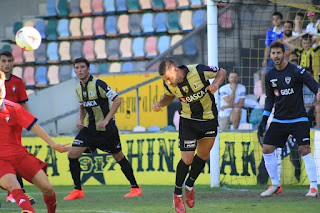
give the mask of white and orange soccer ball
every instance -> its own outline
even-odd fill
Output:
[[[24,27],[17,31],[15,38],[15,41],[17,45],[21,48],[26,51],[31,51],[35,50],[40,46],[41,42],[42,41],[41,36],[37,29],[36,29],[32,27]]]

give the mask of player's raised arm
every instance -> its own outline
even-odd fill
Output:
[[[52,148],[61,153],[66,152],[68,152],[71,148],[70,143],[64,144],[60,144],[53,141],[53,140],[47,133],[43,128],[36,123],[30,128],[41,138]]]

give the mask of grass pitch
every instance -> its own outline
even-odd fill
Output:
[[[215,188],[203,185],[195,185],[195,196],[196,202],[195,207],[191,209],[186,206],[187,212],[208,213],[216,212],[219,213],[231,212],[242,213],[258,213],[315,212],[320,212],[320,202],[319,198],[310,198],[304,197],[308,190],[308,186],[283,186],[283,193],[267,198],[260,198],[260,193],[268,187],[266,186],[234,186]],[[172,201],[173,186],[158,186],[142,185],[143,194],[141,197],[127,198],[122,197],[129,191],[129,186],[118,186],[105,185],[101,186],[84,186],[85,198],[83,199],[68,201],[62,199],[73,189],[72,186],[54,186],[57,194],[58,205],[57,212],[74,213],[84,212],[109,213],[159,213],[174,212]],[[36,199],[37,203],[33,206],[37,212],[42,213],[46,212],[46,207],[41,194],[38,189],[32,186],[27,186],[26,191]],[[21,209],[15,203],[6,203],[6,191],[0,192],[0,199],[1,205],[0,212],[21,212]]]

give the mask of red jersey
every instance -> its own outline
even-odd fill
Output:
[[[28,97],[26,93],[25,87],[23,82],[22,79],[16,76],[11,74],[9,80],[6,80],[5,83],[6,91],[6,95],[5,99],[12,101],[16,103],[23,103],[28,101]]]
[[[37,120],[33,115],[26,110],[19,104],[12,102],[8,100],[4,99],[2,106],[0,108],[0,159],[5,158],[9,156],[18,156],[27,153],[26,148],[22,146],[21,141],[21,137],[22,127],[28,130],[30,130]]]

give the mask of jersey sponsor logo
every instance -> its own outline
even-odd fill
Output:
[[[5,115],[5,119],[7,122],[7,123],[11,120],[10,115]]]
[[[270,81],[272,85],[272,87],[277,87],[277,83],[276,85],[277,79],[271,79]]]
[[[285,77],[285,81],[288,85],[291,81],[291,77]]]
[[[294,89],[293,88],[290,88],[286,89],[280,90],[281,95],[285,96],[288,95],[294,94]]]
[[[185,93],[189,93],[187,92],[189,91],[188,86],[183,86],[182,89]]]
[[[95,92],[94,94],[91,90],[89,93],[89,96],[92,96],[90,97],[95,96]]]
[[[16,91],[16,87],[14,85],[12,88],[13,93],[14,92]]]
[[[73,143],[71,144],[76,145],[82,145],[83,143],[83,141],[78,139],[74,139]]]
[[[185,98],[184,100],[181,98],[179,98],[183,100],[184,101],[190,103],[198,100],[202,98],[206,93],[202,90],[198,92],[186,97]]]
[[[96,101],[94,100],[92,101],[86,101],[83,103],[84,107],[93,107],[98,105]]]
[[[215,134],[215,131],[208,131],[204,134],[206,135],[211,134]]]
[[[275,96],[279,96],[280,94],[278,89],[274,89],[274,92]]]
[[[302,140],[303,142],[308,141],[310,141],[310,138],[303,138]]]
[[[196,139],[192,140],[185,140],[184,143],[184,148],[195,148],[196,146]]]

